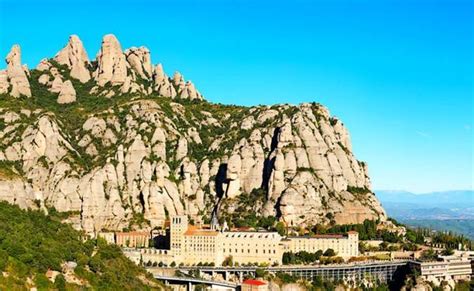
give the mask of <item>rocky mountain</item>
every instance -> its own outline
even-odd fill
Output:
[[[309,225],[317,223],[356,223],[368,219],[386,220],[385,212],[371,190],[366,164],[357,160],[352,153],[349,134],[341,121],[331,116],[326,108],[317,103],[248,107],[214,104],[206,101],[193,84],[177,72],[171,78],[166,75],[161,64],[152,65],[149,51],[146,47],[123,49],[114,35],[105,35],[95,60],[91,61],[79,38],[71,35],[66,46],[50,59],[43,59],[35,69],[30,70],[21,63],[20,47],[15,44],[6,59],[7,68],[0,72],[0,198],[24,208],[55,209],[69,214],[68,222],[90,233],[102,230],[160,226],[171,214],[187,214],[195,221],[209,221],[212,211],[222,219],[230,214],[247,208],[261,216],[275,216],[290,225]]]

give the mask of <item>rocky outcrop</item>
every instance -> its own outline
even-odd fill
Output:
[[[57,100],[57,103],[62,104],[67,104],[72,103],[76,101],[76,92],[71,81],[67,79],[62,85],[62,87]]]
[[[123,52],[119,42],[113,34],[103,36],[102,44],[95,61],[90,62],[86,51],[79,37],[75,35],[71,35],[66,46],[57,53],[53,59],[42,59],[35,69],[44,73],[37,77],[38,83],[46,87],[51,93],[59,93],[63,82],[70,77],[73,82],[77,80],[84,84],[86,83],[90,94],[110,98],[121,94],[146,95],[154,94],[163,97],[196,100],[203,100],[203,97],[191,81],[185,81],[182,75],[177,73],[172,80],[166,75],[161,64],[152,66],[150,51],[145,47],[131,47]],[[21,66],[20,51],[19,46],[14,46],[7,59],[8,69],[0,72],[0,94],[9,94],[16,97],[22,95],[31,96],[28,79],[29,70]],[[95,83],[89,88],[91,77]],[[63,66],[68,67],[65,72]]]
[[[178,96],[183,99],[188,99],[192,100],[196,99],[199,100],[203,100],[203,96],[197,91],[193,83],[190,81],[185,82],[184,78],[181,73],[177,72],[176,71],[172,79],[172,83],[176,89],[177,93],[177,97]]]
[[[83,83],[87,82],[90,78],[90,73],[88,67],[90,63],[87,54],[79,37],[75,35],[71,35],[67,44],[62,50],[58,52],[54,58],[59,64],[66,65],[70,68],[70,76],[79,80]]]
[[[115,36],[110,34],[103,37],[102,44],[99,52],[97,55],[97,68],[94,73],[94,77],[96,81],[99,86],[103,86],[110,82],[111,85],[120,85],[126,82],[127,74],[127,64],[126,59],[119,42]]]
[[[352,152],[349,134],[341,121],[331,116],[328,110],[319,104],[307,103],[296,106],[284,105],[245,107],[220,105],[206,102],[186,102],[181,99],[202,100],[202,95],[179,72],[169,79],[161,65],[151,66],[149,50],[142,48],[132,48],[123,53],[115,36],[107,35],[104,39],[94,67],[93,79],[84,84],[78,76],[69,78],[74,68],[78,71],[89,68],[86,54],[75,36],[56,57],[56,62],[44,59],[31,74],[35,90],[32,98],[48,98],[61,104],[76,102],[73,106],[56,106],[40,107],[47,99],[29,104],[33,110],[21,109],[6,102],[0,110],[0,179],[0,198],[27,208],[54,208],[71,214],[67,221],[87,232],[96,232],[102,229],[119,230],[126,228],[150,228],[161,226],[170,215],[186,214],[197,222],[207,222],[212,211],[223,217],[248,208],[260,215],[276,217],[290,226],[336,223],[359,223],[367,219],[386,219],[385,212],[372,192],[366,164],[357,160]],[[13,91],[13,84],[7,69],[0,73],[0,92],[5,99]],[[8,60],[9,64],[27,76],[20,64],[19,50],[14,49]],[[115,97],[124,93],[130,100],[115,102],[103,100],[94,105],[94,98]],[[15,97],[28,85],[16,78]]]
[[[51,87],[49,89],[50,92],[54,93],[58,93],[62,90],[63,86],[63,82],[61,76],[57,75],[51,83]],[[48,78],[49,80],[49,75]],[[47,76],[46,74],[45,76]]]
[[[152,100],[138,100],[116,108],[90,116],[81,124],[68,126],[79,126],[75,132],[63,133],[57,121],[47,115],[31,116],[39,122],[33,125],[21,124],[21,113],[4,112],[0,117],[9,122],[0,136],[0,141],[7,146],[0,156],[9,161],[17,161],[22,164],[25,179],[32,182],[22,186],[25,191],[23,201],[34,201],[40,196],[45,206],[53,206],[60,211],[79,211],[81,215],[70,219],[77,226],[91,233],[103,228],[120,229],[127,226],[136,214],[141,212],[151,227],[158,226],[171,214],[188,214],[198,222],[215,208],[221,216],[238,208],[239,195],[253,195],[255,190],[264,191],[265,195],[255,207],[258,213],[268,216],[277,216],[289,225],[310,225],[318,223],[354,223],[369,219],[385,219],[384,211],[371,191],[366,164],[357,161],[351,152],[347,132],[340,121],[331,117],[324,107],[314,104],[304,104],[295,107],[287,106],[259,107],[243,110],[241,114],[254,117],[255,122],[248,131],[249,135],[240,135],[240,118],[229,122],[224,135],[205,137],[215,130],[216,123],[205,125],[210,117],[224,122],[228,117],[225,105],[219,111],[222,115],[190,111],[187,106],[171,103],[172,113]],[[88,164],[80,166],[79,160],[89,160]],[[24,133],[16,133],[16,129],[26,127]],[[77,142],[77,148],[73,148],[72,135]],[[13,136],[21,136],[19,143]],[[273,119],[262,118],[271,115]]]
[[[147,80],[152,77],[153,70],[151,62],[151,58],[150,53],[148,49],[144,47],[137,48],[133,47],[126,50],[125,53],[127,61],[130,65],[133,70],[143,79]]]
[[[10,85],[8,79],[8,75],[6,70],[0,70],[0,94],[7,94],[9,90]]]
[[[18,97],[22,96],[31,97],[31,93],[30,86],[27,75],[28,71],[21,63],[21,51],[19,45],[14,45],[9,53],[6,58],[7,67],[6,70],[6,74],[10,90],[9,94],[14,97]],[[0,91],[4,92],[6,87],[5,76],[5,71],[0,74]]]
[[[171,98],[175,98],[177,94],[175,89],[168,77],[164,72],[161,64],[158,64],[154,69],[153,75],[154,91],[158,93],[159,97],[160,96]]]

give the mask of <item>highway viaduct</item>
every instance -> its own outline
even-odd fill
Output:
[[[360,282],[364,280],[375,282],[376,281],[387,283],[391,281],[397,274],[406,270],[413,262],[408,260],[399,260],[397,261],[362,263],[355,263],[332,265],[313,265],[309,266],[305,265],[291,266],[261,267],[249,266],[235,267],[217,267],[195,266],[171,268],[158,268],[152,267],[147,269],[158,279],[162,280],[169,284],[175,283],[180,284],[188,283],[188,290],[192,290],[193,285],[198,284],[203,284],[229,290],[238,288],[237,284],[227,282],[231,277],[237,278],[240,283],[246,276],[255,277],[257,269],[261,269],[271,274],[284,273],[297,277],[312,281],[314,277],[319,276],[326,280],[343,280],[346,282]],[[225,282],[221,282],[187,277],[176,277],[159,275],[162,270],[173,271],[179,271],[184,274],[197,273],[213,278],[217,275],[221,275]],[[168,277],[167,281],[163,278]]]

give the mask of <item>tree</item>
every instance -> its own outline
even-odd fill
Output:
[[[42,273],[40,273],[36,275],[34,280],[37,288],[41,290],[46,290],[50,289],[50,282],[46,275]]]
[[[62,274],[58,274],[55,279],[54,284],[55,288],[59,290],[60,291],[66,290],[66,281],[63,275]]]
[[[320,276],[316,276],[313,278],[313,282],[312,283],[314,287],[323,287],[323,282],[324,284],[322,277]]]
[[[9,256],[7,252],[4,250],[0,249],[0,271],[6,270],[5,269],[7,265]]]
[[[230,256],[226,257],[223,262],[222,265],[223,266],[233,266],[234,262],[233,263],[233,258],[230,254]]]
[[[278,222],[275,227],[277,232],[282,236],[286,236],[287,232],[285,224],[282,222]]]
[[[323,254],[323,251],[322,250],[318,250],[315,254],[316,256],[316,258],[318,261]]]
[[[454,250],[448,247],[449,248],[447,248],[442,251],[442,255],[445,256],[450,256],[454,254]]]
[[[324,256],[331,257],[336,255],[335,251],[332,249],[331,248],[327,249],[324,253]]]
[[[423,251],[421,255],[420,259],[425,260],[432,260],[436,259],[437,256],[435,252],[431,247],[430,249]]]
[[[264,278],[267,274],[267,273],[264,269],[260,268],[257,268],[255,272],[256,273],[256,277],[260,278]]]

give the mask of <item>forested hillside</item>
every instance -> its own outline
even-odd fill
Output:
[[[88,239],[81,232],[74,230],[70,225],[59,222],[65,216],[51,209],[50,215],[46,216],[40,211],[26,211],[4,202],[0,202],[0,290],[22,290],[36,287],[40,290],[56,289],[61,290],[117,290],[121,289],[130,290],[161,290],[161,286],[141,268],[137,266],[125,257],[117,246],[105,244],[105,241]],[[55,278],[54,282],[48,279],[47,275]]]

